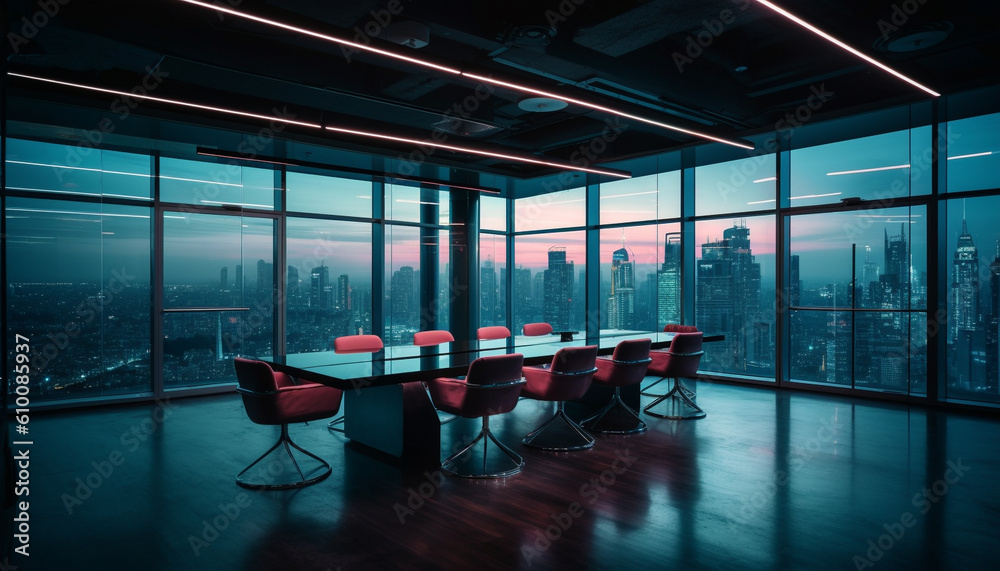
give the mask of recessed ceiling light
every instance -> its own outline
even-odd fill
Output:
[[[520,100],[517,105],[522,110],[530,112],[551,112],[561,110],[567,107],[568,103],[562,100],[548,97],[531,97]]]

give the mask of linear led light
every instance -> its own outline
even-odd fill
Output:
[[[353,130],[330,126],[325,126],[326,130],[423,146],[430,146],[458,152],[501,158],[521,162],[543,165],[571,171],[580,171],[622,178],[631,178],[631,173],[626,171],[590,168],[571,164],[540,160],[533,158],[462,147],[362,131]],[[320,129],[325,127],[315,123],[296,121],[270,116],[158,97],[143,95],[40,77],[8,72],[9,76],[50,83],[126,97],[149,100],[167,104],[176,105],[259,119],[267,121]]]
[[[790,200],[807,199],[814,198],[818,198],[841,195],[841,192],[833,192],[835,193],[816,194],[808,195],[794,196],[790,197]],[[769,199],[765,200],[754,201],[746,203],[749,205],[753,205],[771,203],[776,202],[776,199]]]
[[[557,99],[599,111],[649,124],[670,130],[750,150],[755,150],[753,145],[725,139],[706,134],[701,132],[687,129],[635,115],[630,114],[599,105],[553,93],[499,80],[486,76],[465,72],[460,75],[481,81],[503,86],[512,89],[545,97]]]
[[[769,177],[758,179],[751,182],[755,183],[760,183],[772,181],[776,181],[778,177],[774,176],[770,176],[772,177]]]
[[[108,174],[112,174],[150,178],[152,175],[141,173],[135,173],[120,171],[112,171],[98,168],[78,167],[63,165],[12,160],[6,160],[5,162],[9,164],[18,164],[30,166],[35,166],[55,168],[70,170],[78,170],[92,172],[99,172]]]
[[[947,160],[954,160],[985,156],[989,156],[995,152],[989,151],[985,152],[975,153],[970,154],[947,157]]]
[[[766,7],[819,36],[836,45],[842,49],[891,74],[935,97],[940,97],[939,93],[917,82],[868,56],[853,48],[841,41],[767,0],[755,0],[760,4]]]
[[[410,144],[418,146],[428,146],[452,151],[505,159],[571,170],[581,171],[622,178],[631,178],[631,174],[625,171],[593,168],[543,160],[522,156],[444,144],[430,141],[413,139],[365,131],[361,131],[326,125],[325,130],[348,134]]]
[[[898,165],[881,167],[833,172],[828,172],[826,176],[836,176],[850,174],[856,174],[873,172],[902,169],[907,169],[911,166],[908,163],[903,165]]]
[[[548,92],[475,74],[386,50],[362,44],[269,19],[241,12],[217,3],[208,2],[201,0],[179,0],[185,3],[217,11],[302,34],[311,37],[350,47],[355,50],[375,53],[383,56],[448,73],[507,87],[518,91],[555,99],[667,129],[742,148],[753,150],[755,146],[721,138],[646,118],[629,114],[606,107]]]

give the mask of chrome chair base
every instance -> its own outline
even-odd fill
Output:
[[[586,430],[593,433],[610,434],[634,434],[646,432],[647,427],[638,414],[621,400],[620,393],[620,387],[615,387],[614,397],[608,404],[595,414],[580,422],[581,426]],[[612,425],[614,417],[620,417],[624,414],[628,420],[628,424],[635,425],[628,428],[620,428]]]
[[[345,421],[345,417],[342,415],[335,418],[328,423],[328,429],[336,432],[345,433],[345,428],[341,425],[343,425]]]
[[[523,445],[544,450],[557,451],[570,451],[591,448],[596,440],[577,423],[568,417],[564,412],[563,403],[559,401],[556,414],[538,428],[527,435],[522,441]]]
[[[290,439],[287,425],[282,425],[281,437],[271,448],[237,475],[236,482],[239,486],[250,489],[266,490],[289,489],[304,487],[326,479],[331,473],[331,466],[321,458],[307,451],[299,446]],[[255,466],[270,455],[282,445],[285,452],[298,473],[299,480],[288,482],[263,482],[249,481],[246,477],[247,473]],[[293,454],[291,448],[295,448],[321,464],[313,470],[322,470],[320,474],[307,478],[300,467]],[[272,478],[280,474],[273,474],[270,467],[272,463],[268,463],[263,470],[265,477]],[[285,465],[282,461],[281,466],[283,473]],[[276,458],[274,462],[281,462]]]
[[[523,458],[508,447],[501,443],[490,431],[488,417],[483,417],[483,427],[474,440],[457,452],[445,459],[441,464],[442,472],[451,476],[466,478],[494,478],[510,476],[519,473],[524,465]],[[489,444],[490,440],[506,455],[500,457],[508,467],[495,470],[489,470]],[[483,440],[481,465],[476,459],[475,445]]]
[[[705,418],[706,414],[686,393],[679,379],[675,379],[674,387],[667,393],[661,396],[643,408],[643,412],[655,417],[674,420],[695,419]],[[657,408],[661,409],[656,411],[652,409]]]
[[[646,387],[639,393],[644,396],[659,397],[663,396],[663,394],[659,393],[650,392],[650,389],[654,386],[667,379],[669,377],[662,377]],[[690,400],[696,399],[697,395],[695,391],[689,388],[682,382],[678,381],[679,383],[681,392],[685,394]]]

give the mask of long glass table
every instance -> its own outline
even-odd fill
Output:
[[[510,339],[447,343],[431,347],[392,346],[375,353],[338,354],[332,351],[295,354],[279,358],[264,359],[275,369],[305,381],[316,382],[344,390],[345,435],[351,440],[399,458],[419,454],[439,453],[440,424],[435,410],[421,382],[432,378],[463,376],[474,358],[516,352],[524,355],[525,366],[549,363],[560,348],[596,344],[600,355],[611,355],[618,343],[627,339],[651,338],[653,349],[668,348],[675,333],[631,331],[602,331],[599,337],[562,341],[550,336],[529,337],[517,336]],[[723,336],[705,335],[704,341],[722,340]]]

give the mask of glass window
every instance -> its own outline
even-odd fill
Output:
[[[507,287],[506,236],[482,233],[480,237],[480,248],[479,252],[480,262],[480,327],[485,326],[506,325],[506,293]]]
[[[286,175],[286,206],[288,211],[368,218],[372,218],[373,182],[290,171]]]
[[[31,349],[31,402],[40,402],[149,392],[151,388],[150,349],[151,299],[150,295],[151,217],[150,208],[11,197],[7,199],[7,335],[13,349],[16,334],[28,338]]]
[[[1000,113],[953,121],[946,123],[947,141],[947,191],[952,192],[1000,188],[1000,130]]]
[[[695,325],[707,334],[724,334],[726,339],[722,342],[707,344],[700,368],[704,370],[773,378],[775,347],[774,275],[775,271],[775,219],[772,215],[735,220],[717,220],[697,222],[695,228],[699,241],[696,251],[695,270],[695,298],[696,306]]]
[[[74,146],[8,138],[6,163],[7,189],[124,198],[150,199],[152,195],[152,158],[146,155],[96,149],[79,145]]]
[[[771,210],[776,208],[776,168],[775,155],[768,154],[748,158],[697,167],[695,171],[695,209],[698,216],[736,212]]]
[[[481,230],[507,232],[507,206],[508,200],[500,197],[487,195],[480,195],[480,226]]]
[[[207,206],[238,206],[250,208],[273,209],[276,174],[275,170],[229,164],[162,157],[160,161],[160,197],[162,201]]]
[[[649,225],[602,230],[600,234],[601,248],[600,254],[601,312],[602,329],[645,331],[661,330],[666,322],[680,323],[680,245],[679,224],[661,226]],[[663,307],[658,306],[662,297]]]
[[[275,271],[273,265],[274,237],[274,220],[225,215],[166,212],[163,220],[164,244],[163,307],[164,385],[169,388],[236,382],[231,359],[236,356],[254,356],[264,358],[273,354],[273,322]]]
[[[438,190],[420,187],[397,185],[386,185],[386,191],[385,206],[386,218],[394,221],[417,222],[445,225],[450,224],[450,208],[449,191]]]
[[[514,316],[514,331],[521,331],[525,323],[544,321],[551,324],[556,331],[564,330],[585,331],[585,306],[584,302],[586,241],[584,231],[575,231],[522,236],[515,237],[515,259],[513,300]]]
[[[926,391],[926,335],[925,326],[927,284],[926,259],[926,209],[919,207],[851,211],[798,216],[791,218],[791,230],[788,301],[791,306],[789,348],[791,356],[791,379],[888,391],[920,394]]]
[[[577,188],[556,192],[515,200],[515,214],[514,228],[517,232],[585,226],[586,221],[586,197],[585,188]]]
[[[286,225],[286,352],[291,353],[329,350],[333,339],[343,335],[372,333],[372,223],[325,220],[288,217]]]
[[[948,276],[948,318],[946,323],[931,323],[936,326],[947,327],[947,397],[951,399],[970,400],[996,403],[1000,401],[998,389],[998,364],[1000,360],[1000,243],[1000,228],[996,223],[996,214],[1000,208],[1000,195],[947,201],[947,251],[941,253],[941,259],[946,260]]]
[[[921,188],[931,181],[930,162],[911,165],[911,130],[890,133],[793,150],[790,159],[790,206],[798,206],[837,203],[846,198],[859,198],[865,200],[883,200],[911,195],[911,177]],[[926,143],[925,147],[930,144],[929,127],[914,131],[914,135]],[[919,162],[921,153],[916,153]]]
[[[385,308],[385,343],[389,345],[409,344],[412,340],[413,333],[421,330],[421,248],[438,248],[436,230],[433,237],[425,230],[422,237],[421,228],[392,225],[386,227],[386,266],[384,291],[386,299]],[[429,329],[437,328],[432,325]]]
[[[680,212],[680,171],[664,173],[600,184],[600,223],[605,224],[650,220],[657,218],[678,217]]]

